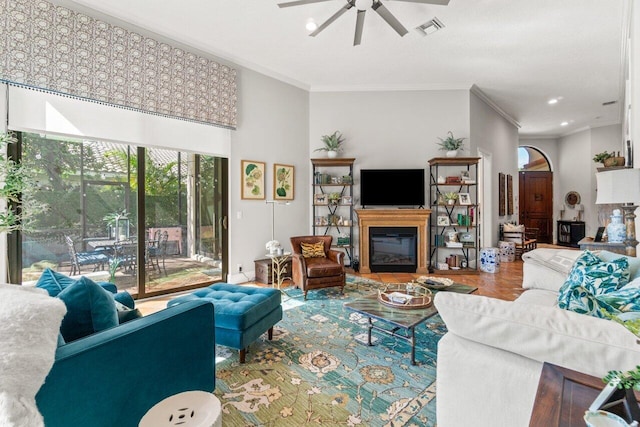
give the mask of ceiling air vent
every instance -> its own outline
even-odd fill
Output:
[[[445,26],[438,18],[434,17],[434,18],[415,28],[419,31],[424,35],[428,35],[432,34],[445,27]]]
[[[617,103],[617,101],[613,100],[615,101],[610,101],[602,103],[602,106],[606,106],[613,105]]]

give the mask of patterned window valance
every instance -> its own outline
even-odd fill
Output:
[[[227,127],[235,128],[237,121],[237,70],[189,52],[42,0],[0,0],[0,79],[146,112]]]

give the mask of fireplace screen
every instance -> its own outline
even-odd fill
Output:
[[[372,272],[415,272],[417,268],[417,227],[371,227],[369,230],[370,267]]]

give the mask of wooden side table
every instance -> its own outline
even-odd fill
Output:
[[[601,392],[605,385],[600,378],[595,377],[548,363],[544,363],[532,412],[529,427],[585,427],[583,417],[585,412]],[[636,392],[636,398],[640,397]],[[611,412],[615,410],[607,409]]]

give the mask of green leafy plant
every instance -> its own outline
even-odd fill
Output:
[[[459,196],[458,193],[452,192],[447,192],[443,194],[443,195],[446,201],[453,200],[457,200]]]
[[[125,219],[129,219],[129,214],[125,209],[120,212],[118,211],[111,213],[108,214],[103,217],[103,219],[107,224],[109,226],[115,226],[118,221]]]
[[[451,131],[448,132],[448,137],[444,139],[438,137],[441,142],[437,144],[439,145],[441,150],[449,151],[453,151],[463,149],[463,141],[467,138],[455,138]]]
[[[36,216],[47,209],[47,205],[36,200],[34,189],[38,186],[30,171],[21,164],[8,157],[7,150],[10,145],[17,142],[13,133],[1,133],[0,138],[0,199],[7,204],[0,208],[0,232],[10,232],[29,229]]]
[[[616,370],[609,371],[603,380],[606,384],[610,384],[617,387],[619,389],[634,389],[640,391],[640,364],[635,369],[624,372]]]
[[[604,163],[604,160],[615,156],[615,154],[613,153],[609,153],[606,151],[604,151],[604,152],[596,154],[593,158],[593,161],[596,163]]]
[[[320,138],[324,144],[324,146],[313,151],[334,151],[338,152],[342,151],[342,145],[344,142],[344,138],[339,131],[336,131],[330,135],[324,135]]]
[[[120,265],[121,265],[122,261],[117,257],[113,258],[109,261],[109,271],[110,277],[109,281],[112,283],[115,283],[115,279],[117,270]]]

